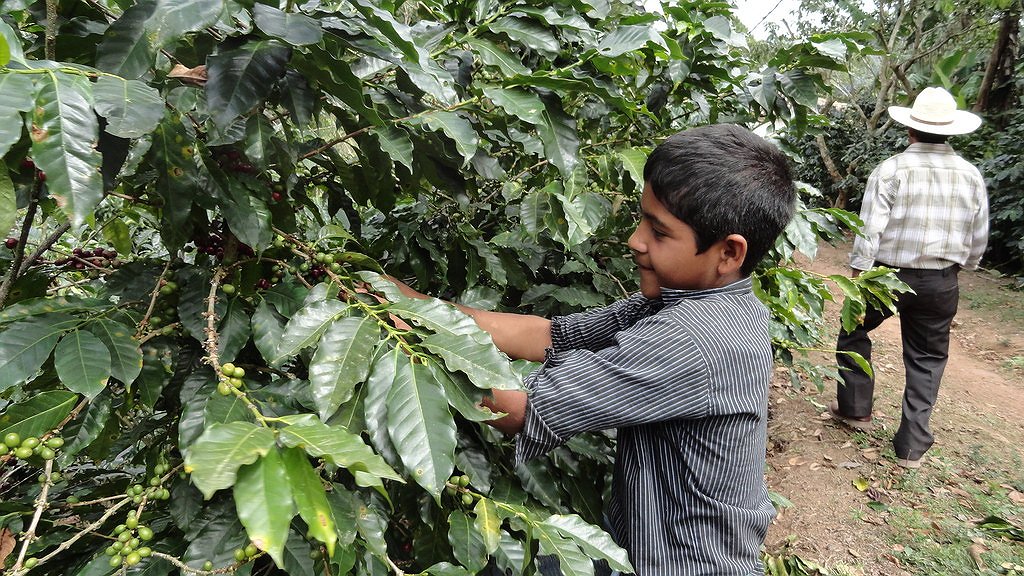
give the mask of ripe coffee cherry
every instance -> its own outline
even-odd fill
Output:
[[[16,248],[19,242],[18,238],[8,237],[5,241],[5,245],[8,249],[12,249],[12,250]]]

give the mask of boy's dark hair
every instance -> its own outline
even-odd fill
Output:
[[[791,219],[795,210],[796,191],[788,159],[778,148],[746,129],[736,125],[721,124],[692,128],[676,134],[657,146],[647,159],[643,176],[657,198],[671,213],[693,229],[696,235],[698,253],[702,253],[718,241],[731,234],[741,234],[747,241],[747,254],[740,271],[745,276],[749,275],[774,244],[776,239]]]
[[[917,141],[922,143],[939,144],[947,143],[948,136],[935,134],[921,131],[913,128],[908,127],[908,131],[913,134]]]

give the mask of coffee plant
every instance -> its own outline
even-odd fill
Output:
[[[514,467],[510,441],[485,424],[497,416],[479,405],[490,389],[517,389],[530,364],[509,362],[472,320],[441,300],[405,300],[383,275],[396,276],[445,299],[498,310],[556,314],[610,302],[637,289],[625,239],[633,227],[645,153],[661,138],[689,125],[729,121],[802,131],[825,84],[819,69],[840,67],[857,42],[837,35],[786,47],[766,66],[753,66],[725,3],[702,0],[640,5],[619,0],[386,2],[378,0],[4,0],[0,32],[0,225],[7,238],[0,252],[0,564],[7,574],[479,574],[536,574],[543,564],[570,575],[593,575],[596,563],[629,573],[629,558],[600,527],[615,434],[584,434],[537,460]],[[760,294],[774,312],[779,357],[798,372],[818,374],[800,353],[817,345],[828,280],[788,266],[795,250],[812,255],[820,238],[838,238],[856,218],[836,210],[803,210],[756,275]],[[890,275],[843,279],[846,322],[891,295]]]

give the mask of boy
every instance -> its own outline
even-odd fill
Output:
[[[794,214],[795,190],[786,158],[774,146],[739,126],[719,125],[690,129],[674,135],[652,152],[645,166],[640,223],[628,241],[639,268],[641,293],[603,308],[552,319],[459,307],[476,321],[508,356],[545,362],[525,380],[527,392],[495,390],[489,408],[508,414],[494,424],[505,433],[516,434],[516,459],[520,462],[549,451],[580,432],[617,428],[618,447],[608,519],[617,542],[626,549],[638,576],[743,575],[764,574],[759,551],[773,513],[764,480],[768,388],[773,362],[766,309],[753,295],[750,274]],[[406,295],[424,297],[400,283]]]

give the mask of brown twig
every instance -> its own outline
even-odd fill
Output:
[[[27,258],[23,262],[18,272],[19,276],[24,274],[31,265],[38,261],[42,254],[49,250],[60,237],[70,229],[70,222],[64,222],[47,237],[43,242],[39,244],[34,252]]]
[[[36,500],[36,505],[34,514],[28,529],[25,533],[20,551],[14,565],[13,570],[16,574],[21,569],[28,549],[35,536],[35,531],[43,512],[47,507],[47,498],[49,489],[51,485],[51,476],[53,460],[51,459],[45,461],[44,473],[45,477],[41,490]]]
[[[156,285],[151,294],[149,305],[143,317],[140,321],[135,336],[136,340],[140,339],[144,329],[148,323],[151,316],[160,293],[160,290],[164,282],[164,276],[166,275],[170,265],[170,260],[165,265],[164,269],[159,276]]]
[[[40,190],[42,185],[38,178],[37,178],[33,188],[33,192],[22,227],[18,245],[15,254],[15,258],[11,265],[7,275],[0,286],[0,309],[2,309],[8,297],[14,281],[18,276],[20,269],[21,263],[24,257],[24,252],[31,227],[38,207]]]

